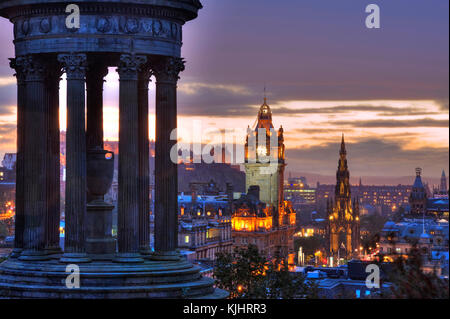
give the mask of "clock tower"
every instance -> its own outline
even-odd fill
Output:
[[[264,102],[259,110],[256,122],[256,126],[253,130],[248,126],[245,148],[246,189],[248,190],[251,186],[259,186],[260,200],[269,206],[273,206],[275,211],[279,211],[283,204],[284,198],[283,186],[284,182],[285,156],[285,151],[283,131],[282,126],[277,132],[274,128],[272,121],[272,113],[265,97]]]

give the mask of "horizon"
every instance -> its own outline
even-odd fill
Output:
[[[244,129],[253,123],[264,96],[263,88],[267,86],[268,103],[272,109],[275,129],[282,125],[285,131],[287,171],[305,171],[326,176],[334,176],[341,133],[345,132],[351,176],[363,176],[369,172],[391,178],[414,175],[414,167],[422,167],[426,175],[439,177],[443,169],[449,173],[448,102],[448,2],[433,0],[426,4],[419,0],[390,2],[383,0],[379,1],[383,17],[381,30],[368,30],[363,26],[365,4],[344,0],[340,2],[325,0],[319,4],[285,0],[282,7],[270,1],[249,0],[244,3],[234,0],[223,2],[205,0],[198,18],[185,26],[183,55],[188,63],[179,85],[179,135],[188,143],[194,121],[201,121],[203,127]],[[6,58],[14,56],[12,41],[12,25],[2,17],[0,21],[0,39],[7,44],[0,54],[0,97],[0,157],[6,152],[15,152],[16,83]],[[111,67],[105,85],[105,139],[116,140],[118,133],[118,75]],[[150,86],[150,138],[154,137],[154,81]],[[65,129],[65,80],[61,84],[61,129]],[[283,22],[275,17],[280,14],[285,16]],[[414,20],[414,29],[410,24]]]

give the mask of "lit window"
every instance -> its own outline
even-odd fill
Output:
[[[186,236],[185,237],[185,243],[189,243],[190,239],[188,235]]]

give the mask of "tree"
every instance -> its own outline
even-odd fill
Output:
[[[216,266],[214,270],[214,275],[217,287],[226,290],[230,293],[230,298],[261,299],[291,299],[297,296],[304,298],[312,298],[317,297],[317,287],[310,283],[306,283],[303,275],[289,272],[287,261],[281,258],[277,258],[271,261],[260,255],[257,246],[250,245],[246,248],[236,248],[233,254],[227,253],[220,253],[217,255]]]
[[[387,272],[388,280],[392,283],[391,298],[402,299],[449,299],[449,284],[448,279],[442,279],[435,272],[427,273],[423,271],[423,260],[424,256],[421,253],[420,249],[414,246],[410,251],[407,257],[398,256],[393,264],[392,271]]]

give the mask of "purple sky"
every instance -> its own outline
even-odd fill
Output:
[[[448,170],[448,105],[449,65],[448,18],[449,2],[444,0],[314,0],[204,0],[198,19],[185,25],[183,55],[187,61],[187,68],[181,78],[179,94],[180,126],[195,118],[213,126],[246,126],[252,124],[262,100],[263,88],[267,84],[269,103],[273,108],[275,127],[284,126],[287,138],[288,171],[333,175],[336,168],[341,131],[345,132],[348,140],[349,163],[352,176],[398,176],[413,175],[415,166],[423,166],[425,175],[439,177],[442,169]],[[7,58],[13,56],[12,27],[7,20],[0,19],[0,39],[2,46],[0,53],[0,154],[14,149],[14,125],[11,115],[15,101],[15,91]],[[366,17],[365,6],[371,3],[377,3],[381,9],[381,29],[366,29],[364,22]],[[116,108],[115,95],[107,91],[106,98],[112,114]],[[115,117],[111,114],[111,128],[115,127]]]

